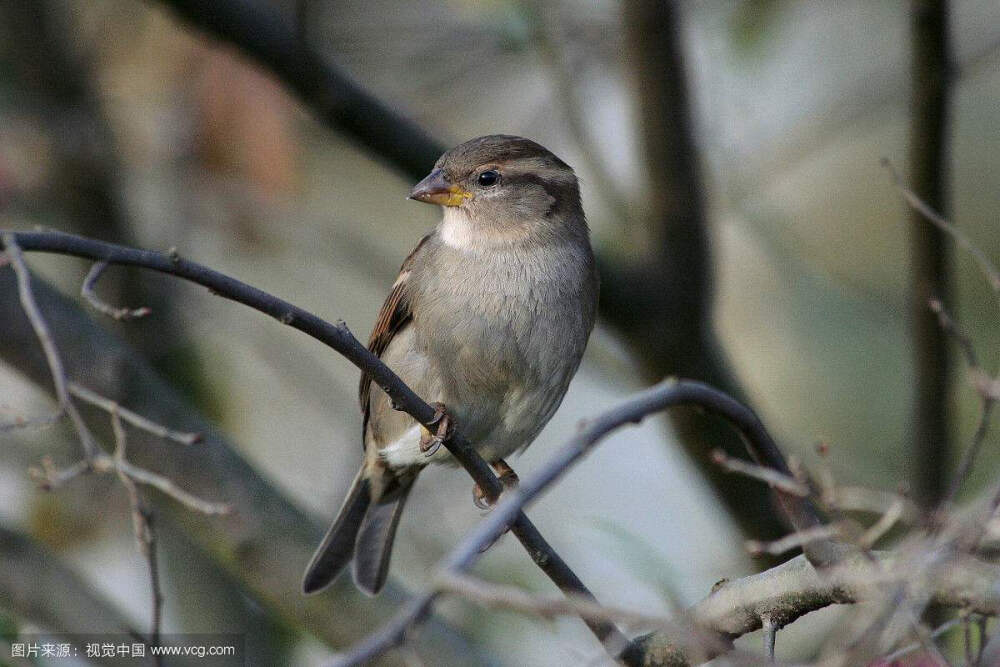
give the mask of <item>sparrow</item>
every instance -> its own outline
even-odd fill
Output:
[[[456,425],[508,487],[517,480],[504,458],[528,446],[557,409],[579,365],[595,320],[599,282],[576,177],[572,168],[538,143],[517,136],[491,135],[470,140],[442,154],[430,174],[413,188],[408,198],[443,207],[443,217],[432,233],[424,237],[407,257],[379,313],[367,347],[420,396],[433,403],[438,413],[434,434],[394,406],[383,390],[362,373],[359,395],[363,419],[364,459],[343,505],[308,566],[302,583],[305,594],[327,587],[353,558],[354,583],[363,591],[375,596],[386,582],[394,536],[406,499],[419,472],[429,463],[456,462],[440,443]]]

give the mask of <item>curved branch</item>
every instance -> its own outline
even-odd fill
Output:
[[[209,288],[213,294],[247,305],[311,336],[339,353],[371,376],[391,398],[396,406],[429,428],[433,427],[436,411],[412,391],[401,379],[355,338],[344,323],[332,324],[288,302],[212,269],[181,258],[174,248],[165,253],[136,249],[57,232],[17,232],[0,230],[0,238],[13,240],[21,250],[51,252],[86,258],[111,264],[137,266],[176,276]],[[590,591],[548,543],[525,515],[519,512],[510,527],[533,560],[560,589],[592,597]],[[464,437],[457,431],[444,444],[491,500],[497,500],[503,488],[497,477]],[[627,640],[611,623],[589,621],[588,625],[600,640],[616,645]]]
[[[205,576],[236,582],[249,597],[242,597],[238,612],[245,618],[260,618],[262,605],[268,615],[291,620],[330,646],[341,647],[358,640],[366,631],[363,625],[346,619],[389,617],[404,598],[401,588],[391,583],[378,599],[365,598],[346,581],[337,581],[333,595],[307,597],[293,594],[301,585],[301,570],[326,529],[259,475],[240,453],[243,448],[225,437],[190,405],[184,397],[152,369],[140,353],[94,321],[81,306],[33,275],[32,285],[36,301],[50,325],[70,377],[87,380],[88,388],[112,399],[126,401],[130,408],[160,423],[168,423],[202,434],[202,443],[180,453],[176,445],[137,429],[131,435],[130,458],[138,464],[185,483],[186,488],[200,496],[225,498],[235,511],[222,519],[209,520],[155,494],[151,495],[161,526],[169,526],[169,532],[185,536],[185,544],[196,547],[215,568]],[[32,328],[19,303],[15,275],[9,270],[0,272],[0,358],[35,384],[46,385],[52,373]],[[436,619],[423,628],[422,653],[433,664],[456,664],[464,660],[483,662],[486,656],[446,623]],[[71,507],[73,520],[87,525],[101,518],[82,507]],[[22,468],[35,460],[34,453],[23,457]]]
[[[544,491],[609,433],[624,425],[639,422],[648,415],[671,407],[696,405],[727,420],[744,436],[753,457],[761,463],[786,474],[790,473],[783,456],[760,421],[751,410],[726,394],[699,382],[670,379],[633,396],[621,404],[590,421],[540,469],[504,495],[488,516],[455,547],[438,565],[444,576],[460,574],[471,566],[486,547],[498,539],[526,505]],[[339,667],[365,664],[404,641],[409,630],[426,618],[440,592],[429,590],[412,600],[387,626],[358,645],[335,663]],[[806,530],[818,525],[818,515],[809,500],[775,487],[779,504],[797,530]],[[841,559],[847,548],[828,540],[819,540],[805,547],[808,563],[826,567]]]

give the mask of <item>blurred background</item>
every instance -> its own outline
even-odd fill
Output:
[[[907,216],[882,157],[906,172],[910,117],[910,5],[900,1],[562,2],[255,1],[293,26],[308,48],[446,147],[481,134],[508,133],[534,138],[576,168],[602,271],[602,318],[563,406],[532,448],[511,463],[524,477],[546,460],[584,419],[669,373],[709,380],[749,400],[787,452],[814,466],[820,441],[838,481],[890,489],[910,486],[914,470]],[[332,321],[343,319],[363,341],[408,249],[436,223],[440,211],[404,199],[416,177],[318,118],[269,73],[171,13],[171,3],[129,0],[4,0],[0,2],[0,228],[41,226],[183,255],[269,291]],[[75,379],[173,427],[207,431],[207,443],[188,449],[136,440],[134,456],[210,500],[247,502],[235,518],[198,517],[155,494],[165,592],[165,632],[243,632],[253,664],[315,664],[380,626],[408,591],[423,589],[431,567],[481,516],[471,503],[471,480],[454,469],[427,470],[410,500],[396,545],[390,590],[378,599],[362,598],[346,580],[316,598],[301,598],[298,580],[322,528],[340,505],[361,454],[356,369],[327,348],[267,318],[173,279],[112,268],[99,289],[108,302],[154,308],[147,319],[120,324],[85,313],[77,294],[88,264],[66,257],[30,255],[36,275],[70,299],[52,294],[51,314]],[[682,415],[679,420],[653,419],[610,438],[529,511],[542,532],[602,601],[659,614],[698,601],[718,579],[740,577],[762,566],[744,554],[743,539],[781,534],[759,488],[712,470],[706,456],[713,445],[740,446],[704,416]],[[8,576],[0,575],[0,629],[87,630],[85,619],[145,629],[150,621],[147,576],[132,535],[125,492],[109,477],[89,476],[51,494],[37,490],[25,471],[47,454],[66,465],[80,456],[69,426],[0,430],[0,516]],[[999,255],[1000,6],[993,0],[951,2],[953,72],[946,174],[951,218],[993,258]],[[600,660],[601,648],[578,619],[546,622],[448,600],[411,650],[390,655],[385,664],[555,665]],[[56,407],[33,339],[15,337],[16,307],[0,332],[0,424],[43,417]],[[948,307],[993,366],[997,314],[990,289],[966,254],[954,254]],[[553,588],[508,535],[475,568],[482,577],[552,594]],[[954,448],[943,453],[942,475],[972,436],[979,405],[956,355],[947,405]],[[809,657],[816,631],[840,612],[813,614],[784,632],[778,655]],[[67,580],[112,620],[73,614]],[[968,493],[974,494],[1000,460],[992,437]],[[30,600],[15,595],[32,580]]]

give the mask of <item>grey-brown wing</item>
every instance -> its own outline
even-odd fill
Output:
[[[397,278],[379,313],[369,339],[368,348],[375,355],[381,357],[395,335],[411,320],[409,279],[411,274],[410,269],[416,257],[424,246],[430,235],[426,235],[417,245],[404,261]],[[364,416],[363,421],[362,437],[364,437],[370,415],[370,395],[372,379],[370,373],[362,372],[359,389],[360,406]]]

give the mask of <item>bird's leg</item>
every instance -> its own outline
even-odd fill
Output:
[[[519,482],[519,478],[513,469],[502,459],[489,463],[496,473],[505,491],[516,488]],[[492,504],[487,500],[485,492],[476,484],[473,489],[473,496],[474,504],[480,509],[487,510],[491,508]]]
[[[435,410],[435,415],[429,423],[430,426],[435,426],[435,433],[433,434],[425,428],[421,428],[420,450],[428,457],[433,456],[441,446],[446,439],[450,438],[454,428],[453,420],[447,412],[446,407],[440,402],[431,403]]]

